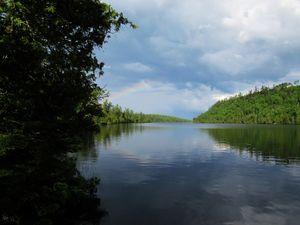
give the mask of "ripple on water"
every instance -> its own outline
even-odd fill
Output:
[[[299,224],[300,218],[300,168],[299,164],[300,148],[300,140],[294,138],[299,134],[299,128],[266,126],[202,125],[176,125],[152,124],[132,129],[128,126],[123,130],[118,128],[106,143],[105,148],[99,144],[92,157],[81,158],[81,169],[88,171],[87,174],[94,174],[101,177],[100,195],[103,200],[103,207],[107,209],[111,215],[105,224],[140,225],[163,225],[170,224],[174,225],[211,224],[283,224],[290,225]],[[113,135],[119,135],[115,140]]]

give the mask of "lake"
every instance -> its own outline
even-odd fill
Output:
[[[89,177],[95,176],[100,177],[101,181],[98,192],[101,199],[101,206],[107,210],[109,215],[104,218],[101,224],[112,225],[180,225],[219,224],[238,225],[243,224],[250,225],[254,224],[267,225],[300,225],[300,126],[260,125],[229,125],[207,124],[177,123],[154,123],[150,124],[115,125],[102,128],[100,133],[88,139],[87,148],[78,155],[78,167],[84,176]]]

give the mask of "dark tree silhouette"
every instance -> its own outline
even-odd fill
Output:
[[[89,219],[100,213],[96,210],[100,203],[95,194],[97,179],[86,180],[77,171],[74,158],[71,158],[69,152],[75,151],[82,146],[82,132],[95,128],[94,117],[100,113],[98,99],[103,96],[104,90],[95,84],[96,76],[102,74],[103,63],[98,61],[93,53],[94,47],[102,47],[111,33],[119,30],[122,25],[129,24],[134,27],[123,15],[117,12],[110,6],[97,0],[1,0],[0,5],[0,193],[0,224],[76,224]]]

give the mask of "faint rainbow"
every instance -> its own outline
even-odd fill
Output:
[[[143,81],[141,81],[141,82],[133,84],[133,85],[126,87],[117,92],[113,92],[109,97],[110,100],[112,100],[135,92],[145,88],[146,86],[145,82]]]

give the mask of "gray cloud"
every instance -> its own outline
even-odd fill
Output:
[[[111,76],[102,80],[111,91],[116,91],[122,86],[126,87],[143,79],[154,80],[160,83],[172,84],[175,89],[183,89],[188,82],[199,86],[203,85],[214,89],[226,94],[242,91],[258,84],[265,84],[288,81],[300,72],[300,34],[298,30],[300,26],[300,2],[296,0],[227,0],[223,1],[213,0],[155,0],[151,1],[143,0],[130,0],[124,1],[106,0],[119,11],[123,11],[125,15],[139,25],[138,30],[125,29],[114,35],[102,52],[96,54],[102,59],[109,63],[111,67],[108,72]],[[207,105],[198,110],[209,107],[215,100],[210,96],[207,102],[200,98]],[[185,109],[189,112],[197,109]],[[140,72],[139,77],[133,75]],[[135,102],[132,98],[129,102]]]

